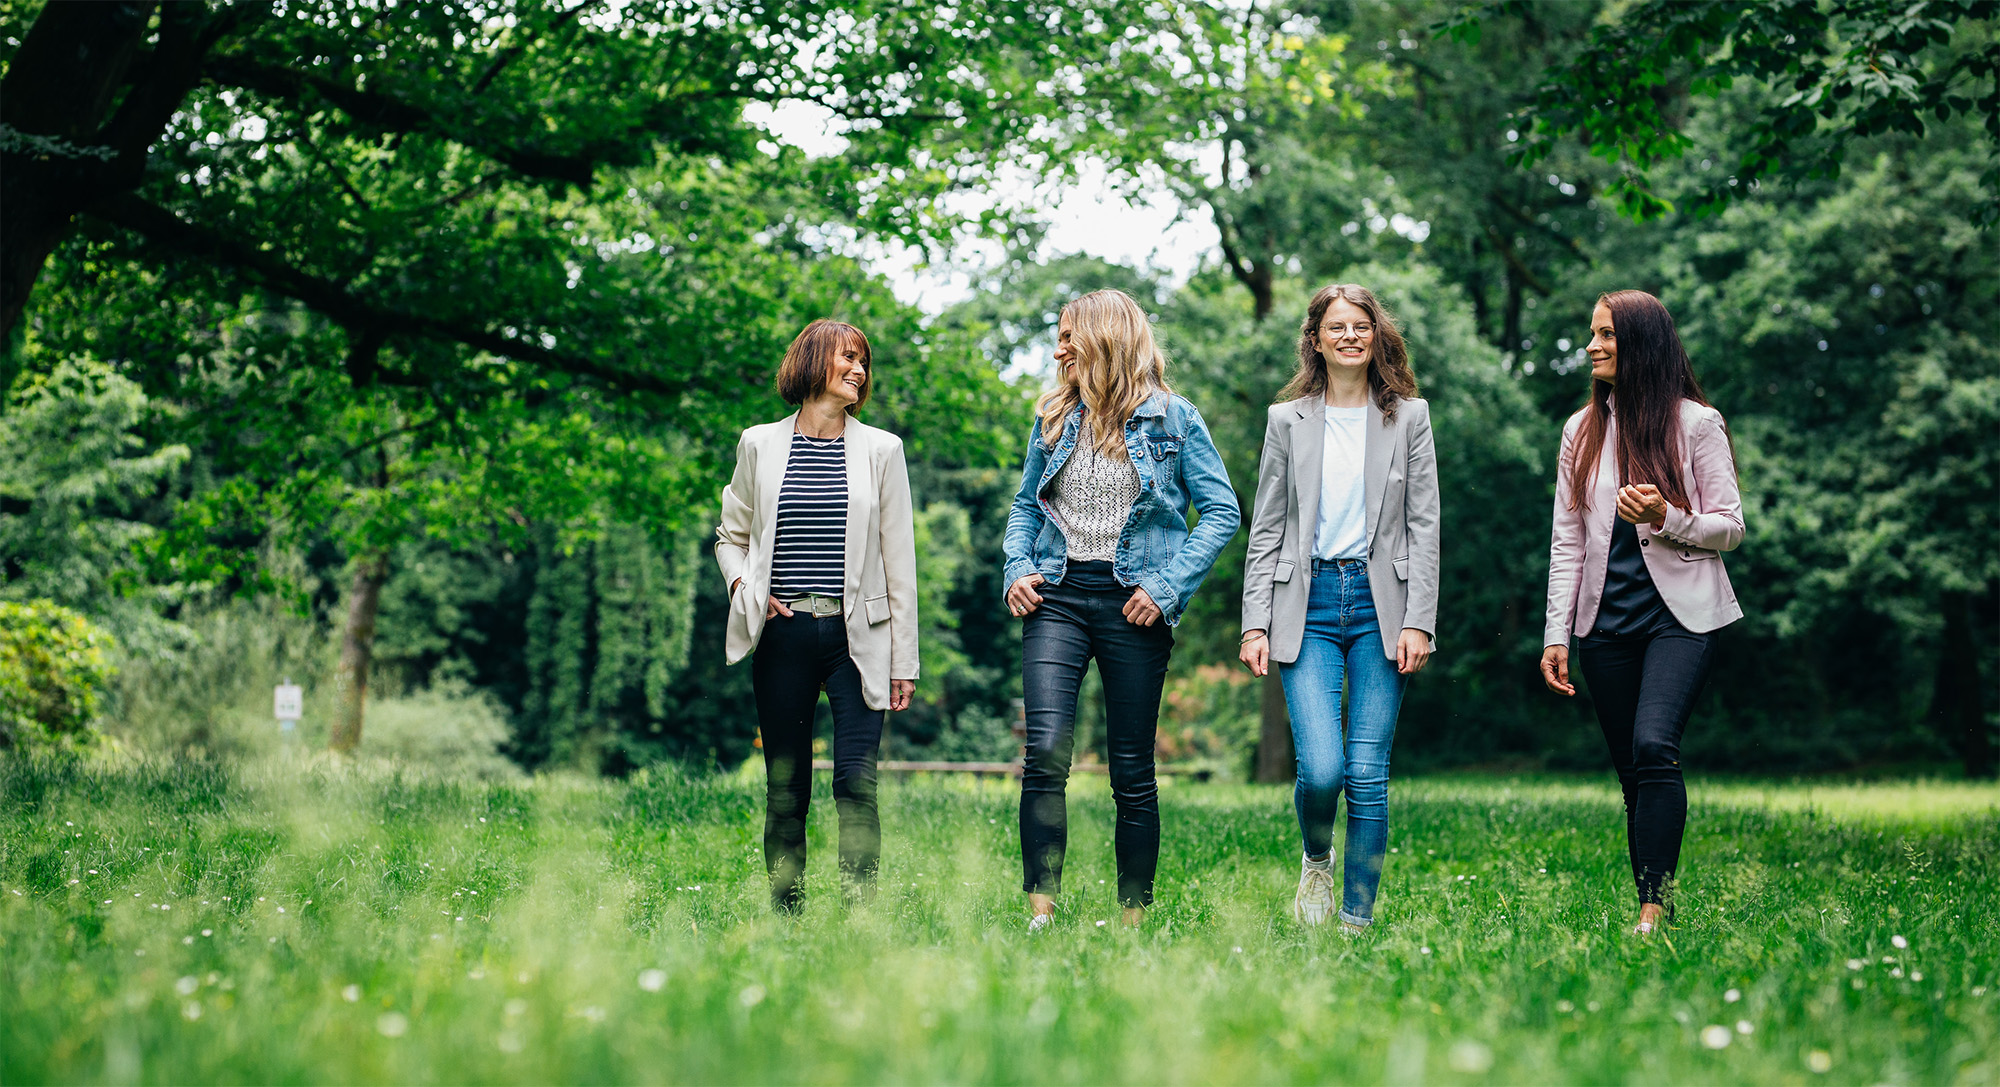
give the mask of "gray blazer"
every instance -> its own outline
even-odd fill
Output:
[[[844,556],[845,585],[842,602],[849,652],[861,675],[865,703],[872,709],[887,709],[892,679],[917,679],[919,668],[918,604],[912,504],[901,438],[849,417],[844,426],[849,505]],[[722,493],[715,554],[726,586],[743,581],[730,597],[726,625],[726,661],[733,665],[752,652],[761,638],[771,581],[778,504],[797,414],[776,422],[747,428],[740,439],[734,475]]]
[[[1386,420],[1372,397],[1368,405],[1364,460],[1369,580],[1386,655],[1394,660],[1399,631],[1413,627],[1434,638],[1440,562],[1440,499],[1428,404],[1420,398],[1400,401],[1393,419]],[[1303,635],[1311,581],[1311,553],[1320,500],[1325,416],[1324,397],[1313,396],[1270,406],[1249,537],[1242,602],[1242,629],[1268,631],[1272,660],[1288,664],[1297,660]]]

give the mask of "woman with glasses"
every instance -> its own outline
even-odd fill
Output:
[[[1335,819],[1341,797],[1347,799],[1346,859],[1341,870],[1338,915],[1346,931],[1361,932],[1371,924],[1386,851],[1388,778],[1391,746],[1407,677],[1423,669],[1432,652],[1439,581],[1440,502],[1428,403],[1419,397],[1403,339],[1393,318],[1372,292],[1358,285],[1336,283],[1313,295],[1300,331],[1297,372],[1269,410],[1246,560],[1240,658],[1257,677],[1278,662],[1298,758],[1295,804],[1303,840],[1302,868],[1291,914],[1304,925],[1322,925],[1335,914]]]

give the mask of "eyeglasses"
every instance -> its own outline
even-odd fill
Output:
[[[1345,338],[1351,332],[1355,338],[1364,338],[1372,334],[1373,328],[1372,324],[1366,323],[1357,323],[1351,326],[1340,324],[1322,325],[1321,330],[1322,334],[1338,339]]]

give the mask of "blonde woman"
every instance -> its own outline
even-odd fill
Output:
[[[1428,405],[1420,398],[1397,323],[1370,290],[1336,283],[1318,291],[1309,304],[1298,343],[1298,372],[1269,410],[1246,562],[1240,659],[1259,677],[1278,662],[1298,756],[1295,805],[1305,847],[1292,915],[1306,925],[1324,924],[1334,913],[1333,823],[1341,797],[1347,800],[1347,845],[1338,916],[1349,932],[1370,926],[1386,850],[1389,755],[1407,677],[1423,669],[1433,648],[1440,562],[1440,500]]]
[[[876,761],[887,710],[906,710],[918,675],[918,624],[912,503],[901,439],[854,418],[872,387],[867,337],[853,325],[817,319],[799,334],[785,355],[776,379],[780,395],[800,409],[786,419],[749,428],[741,436],[734,475],[723,493],[716,556],[731,595],[725,648],[729,665],[752,655],[752,675],[767,775],[767,807],[763,843],[774,908],[787,913],[800,909],[806,853],[806,821],[812,781],[812,725],[821,690],[826,691],[834,722],[832,790],[839,817],[839,868],[847,886],[864,894],[876,874],[880,849]]]
[[[1060,888],[1067,835],[1065,793],[1071,762],[1077,696],[1085,668],[1095,658],[1105,693],[1110,778],[1117,810],[1115,845],[1119,899],[1126,925],[1138,924],[1151,901],[1160,832],[1154,753],[1158,707],[1173,645],[1172,628],[1241,520],[1229,477],[1197,409],[1168,386],[1165,361],[1139,304],[1122,292],[1104,289],[1074,300],[1061,310],[1056,350],[1057,384],[1041,398],[1027,444],[1022,484],[1014,501],[1005,538],[1007,607],[1023,621],[1023,686],[1027,725],[1020,825],[1031,933],[1048,926]]]

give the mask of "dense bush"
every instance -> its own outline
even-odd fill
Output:
[[[105,654],[114,645],[109,635],[76,612],[43,600],[24,604],[0,601],[0,748],[30,748],[77,745],[91,740],[103,689],[114,672]]]

